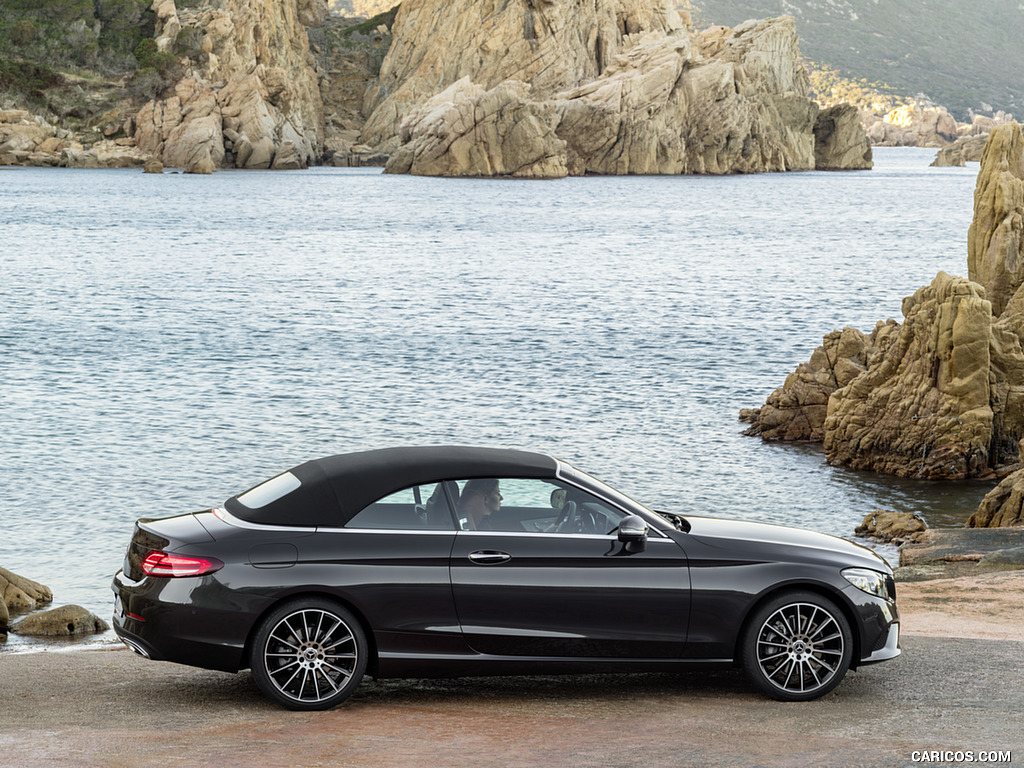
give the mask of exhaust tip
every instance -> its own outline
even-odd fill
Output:
[[[122,638],[122,641],[130,650],[146,659],[150,659],[149,653],[143,648],[139,645],[126,639]]]

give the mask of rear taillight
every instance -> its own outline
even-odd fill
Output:
[[[222,568],[225,563],[215,558],[208,558],[192,557],[170,554],[160,551],[151,551],[144,559],[141,564],[141,569],[146,576],[167,577],[181,577],[198,576],[213,573]]]

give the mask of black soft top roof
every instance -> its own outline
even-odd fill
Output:
[[[557,461],[550,456],[517,450],[458,446],[425,446],[383,449],[336,455],[307,462],[289,470],[302,483],[298,488],[257,509],[251,509],[238,500],[240,494],[225,502],[225,507],[233,515],[249,522],[270,525],[340,527],[368,505],[392,493],[414,485],[445,480],[497,477],[551,478],[555,476]]]

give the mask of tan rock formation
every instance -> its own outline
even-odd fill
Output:
[[[969,235],[969,263],[973,281],[940,273],[932,283],[903,301],[904,324],[894,327],[862,358],[856,355],[851,362],[864,364],[864,371],[830,393],[829,377],[834,366],[829,337],[812,362],[801,366],[760,410],[742,412],[741,417],[755,424],[748,432],[768,439],[817,439],[822,396],[827,398],[827,416],[819,432],[830,463],[900,475],[935,479],[1006,475],[1021,465],[1016,446],[1024,436],[1024,276],[1021,229],[1024,225],[1024,143],[1019,125],[1004,125],[992,130],[981,166],[975,194],[975,212]],[[1015,519],[1012,483],[1001,485],[997,501],[988,500],[977,521]],[[1011,512],[995,512],[1009,504]]]
[[[816,170],[864,170],[873,168],[873,161],[871,145],[861,125],[859,109],[849,104],[840,104],[821,111],[817,116],[814,128],[815,166]]]
[[[798,64],[797,42],[792,17],[745,23],[710,42],[703,40],[693,47],[684,34],[666,35],[651,33],[639,38],[632,48],[616,57],[599,79],[557,96],[563,116],[556,133],[568,142],[569,166],[576,173],[626,174],[763,172],[814,168],[813,129],[816,108],[807,97],[807,77]],[[700,51],[715,52],[706,59]]]
[[[104,140],[95,143],[87,150],[80,147],[69,147],[62,149],[56,164],[61,167],[76,168],[121,168],[142,166],[150,159],[149,155],[135,147],[133,142],[125,140]]]
[[[22,611],[32,610],[41,604],[49,604],[52,600],[52,591],[44,585],[0,567],[0,632],[8,626],[9,610]]]
[[[809,362],[800,364],[796,370],[787,377],[783,386],[772,393],[763,407],[741,414],[741,419],[753,424],[744,434],[757,435],[768,441],[823,441],[829,399],[835,391],[847,385],[880,360],[889,343],[895,338],[899,327],[893,319],[879,324],[869,336],[852,327],[827,334],[823,339],[823,344],[815,349]]]
[[[916,540],[927,528],[925,521],[915,514],[907,512],[901,513],[878,510],[867,514],[861,523],[855,530],[856,535],[876,541],[894,543],[898,545],[910,541]]]
[[[1018,443],[1018,464],[1021,468],[1006,477],[984,497],[977,510],[972,514],[967,523],[968,527],[976,528],[1018,526],[1024,526],[1024,440]]]
[[[865,115],[867,136],[873,146],[905,146],[942,147],[955,141],[958,137],[958,126],[955,120],[944,107],[924,106],[914,103],[892,110],[881,119],[871,115]]]
[[[565,142],[557,138],[554,131],[558,116],[552,103],[528,102],[529,85],[518,81],[507,81],[488,91],[464,78],[408,114],[402,124],[402,145],[387,164],[386,172],[439,176],[508,176],[538,178],[562,177],[566,175]]]
[[[27,616],[11,628],[12,632],[22,635],[41,636],[64,636],[95,633],[109,629],[107,622],[78,605],[68,605]]]
[[[63,150],[71,148],[81,151],[83,147],[70,132],[48,123],[41,117],[32,115],[24,110],[0,110],[0,165],[58,166]]]
[[[222,114],[214,91],[193,78],[187,78],[176,84],[174,96],[166,100],[149,102],[135,117],[137,145],[144,151],[163,162],[165,166],[190,169],[203,158],[208,158],[215,166],[219,166],[224,157]]]
[[[1024,312],[1024,295],[1016,296],[1024,280],[1024,138],[1020,125],[1015,123],[996,127],[991,133],[983,155],[974,197],[974,217],[968,233],[968,272],[970,279],[984,285],[993,307],[993,315],[1000,317],[1012,301],[1012,313]]]
[[[954,143],[939,150],[930,167],[964,167],[967,162],[980,162],[989,135],[985,134],[962,136]]]
[[[610,59],[597,79],[537,101],[537,90],[512,80],[488,89],[465,78],[408,115],[398,139],[402,144],[388,167],[389,171],[447,175],[497,175],[544,176],[570,174],[651,174],[760,172],[815,168],[813,125],[817,109],[807,97],[807,80],[799,62],[792,18],[748,22],[733,30],[715,28],[692,43],[686,33],[653,31],[625,38],[628,49]],[[842,134],[825,153],[835,166],[864,167],[868,147],[855,116],[843,122]],[[474,140],[483,144],[471,149]]]
[[[168,166],[185,168],[191,172],[204,172],[211,162],[217,168],[226,159],[225,130],[232,130],[231,149],[243,148],[231,156],[238,167],[265,168],[274,166],[274,157],[281,147],[288,146],[286,156],[276,167],[304,167],[319,157],[324,135],[323,108],[315,65],[309,47],[306,26],[321,22],[327,13],[325,0],[258,0],[226,0],[216,8],[175,10],[173,0],[154,0],[153,8],[157,16],[157,43],[161,50],[172,50],[179,35],[190,30],[200,41],[199,52],[185,61],[187,75],[176,86],[172,97],[148,103],[135,118],[137,145]]]
[[[628,37],[651,30],[665,33],[683,29],[683,22],[671,5],[663,0],[612,0],[600,3],[568,3],[539,0],[407,0],[402,3],[393,26],[393,42],[383,63],[376,86],[367,92],[363,110],[369,117],[361,135],[364,143],[390,150],[396,148],[403,118],[412,109],[464,77],[488,90],[511,78],[531,84],[534,99],[541,100],[594,79],[608,67],[613,57],[628,46]]]
[[[932,284],[904,300],[905,321],[879,363],[830,396],[825,427],[824,447],[830,463],[912,477],[932,479],[976,476],[988,468],[993,416],[989,398],[991,304],[984,298],[984,290],[975,283],[940,272]]]
[[[978,508],[968,520],[968,527],[977,528],[1015,526],[1024,525],[1024,470],[1018,470],[1005,478],[991,491],[985,496]]]

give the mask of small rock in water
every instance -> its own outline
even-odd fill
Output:
[[[862,537],[884,542],[891,542],[898,545],[910,540],[914,540],[916,536],[927,529],[927,524],[918,516],[908,512],[904,513],[890,512],[878,510],[867,515],[855,530],[855,534]]]

